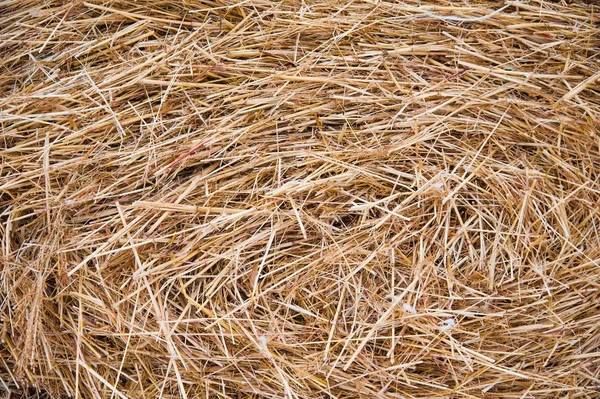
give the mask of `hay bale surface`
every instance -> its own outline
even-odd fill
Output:
[[[600,375],[600,6],[590,1],[352,1],[79,1],[0,0],[0,390],[10,397],[26,397],[35,391],[53,398],[502,398],[599,397]]]

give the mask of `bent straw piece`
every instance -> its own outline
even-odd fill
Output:
[[[580,83],[563,96],[559,101],[568,101],[579,94],[589,86],[597,82],[600,78],[600,70],[594,75],[589,77]]]

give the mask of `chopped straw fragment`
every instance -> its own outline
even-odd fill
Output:
[[[110,0],[0,0],[0,397],[105,398],[599,398],[600,387],[600,3],[596,1],[372,0],[350,1]]]

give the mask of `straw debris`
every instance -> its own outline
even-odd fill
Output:
[[[600,7],[596,1],[292,1],[0,0],[0,389],[5,397],[162,398],[594,398],[600,390]]]

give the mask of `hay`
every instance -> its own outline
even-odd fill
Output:
[[[59,398],[329,398],[493,398],[598,397],[600,382],[600,29],[597,2],[499,1],[490,2],[292,1],[72,1],[0,0],[0,262],[0,389],[25,397],[33,392]]]

